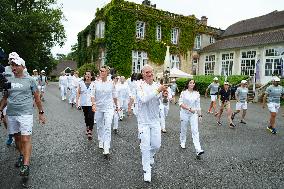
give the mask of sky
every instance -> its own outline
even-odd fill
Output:
[[[224,29],[237,22],[243,20],[259,16],[264,15],[276,10],[280,11],[284,9],[284,0],[194,0],[151,0],[151,4],[156,4],[158,9],[160,9],[174,13],[185,15],[185,16],[194,14],[199,19],[203,16],[208,17],[208,25],[214,27]],[[68,54],[71,50],[71,46],[77,43],[77,34],[88,26],[95,16],[96,8],[102,8],[112,0],[58,0],[58,5],[62,5],[62,8],[66,21],[63,21],[67,38],[64,46],[61,48],[57,46],[52,49],[53,55],[60,54]],[[138,3],[136,4],[141,4],[143,0],[128,0],[128,1]]]

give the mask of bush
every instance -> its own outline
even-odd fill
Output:
[[[200,93],[200,94],[204,95],[207,88],[210,83],[212,83],[214,77],[218,77],[220,85],[222,86],[225,80],[225,77],[223,76],[204,75],[198,75],[193,77],[196,83],[197,89]],[[248,76],[237,75],[227,76],[227,81],[229,82],[231,86],[235,86],[239,84],[241,81],[242,80],[246,80],[250,77]],[[181,78],[176,80],[177,85],[180,92],[185,89],[186,82],[189,80],[186,78]]]
[[[86,64],[82,65],[78,70],[80,78],[81,77],[84,75],[87,70],[89,70],[93,72],[95,76],[96,75],[98,74],[98,70],[95,64],[91,63]]]

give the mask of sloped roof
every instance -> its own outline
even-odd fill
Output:
[[[73,70],[76,70],[77,68],[77,62],[70,60],[64,60],[60,62],[59,62],[55,69],[54,69],[50,75],[54,75],[57,76],[61,75],[62,70],[63,71],[68,67]]]
[[[239,48],[253,46],[257,46],[266,44],[270,44],[284,42],[284,26],[283,29],[266,32],[260,33],[258,33],[236,37],[226,38],[219,40],[218,40],[214,43],[204,48],[203,48],[201,52],[207,52],[219,50],[230,49],[235,48]]]
[[[238,23],[233,24],[227,28],[225,32],[223,33],[221,37],[226,37],[238,35],[248,33],[267,30],[272,28],[276,28],[283,27],[284,25],[284,11],[274,11],[270,13],[265,15],[249,19],[237,22]]]

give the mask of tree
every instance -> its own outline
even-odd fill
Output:
[[[1,0],[0,13],[0,43],[6,54],[13,51],[17,52],[26,62],[28,70],[39,69],[39,70],[46,69],[47,72],[51,71],[53,65],[54,59],[51,53],[51,48],[57,44],[61,46],[64,44],[66,36],[65,35],[64,27],[61,22],[65,19],[63,15],[62,8],[57,5],[57,0]]]

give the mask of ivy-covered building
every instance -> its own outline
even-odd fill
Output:
[[[204,17],[200,20],[193,15],[187,16],[179,15],[161,10],[156,9],[156,5],[151,5],[150,1],[144,0],[142,4],[133,3],[122,0],[113,0],[101,9],[97,9],[95,18],[85,29],[78,34],[78,52],[79,56],[78,65],[79,67],[86,63],[94,63],[99,67],[105,64],[116,69],[119,74],[128,76],[132,73],[139,73],[142,67],[147,63],[152,65],[155,69],[156,73],[162,71],[164,61],[166,53],[166,46],[170,46],[171,67],[175,67],[187,73],[194,74],[196,70],[198,57],[197,53],[200,48],[201,38],[206,40],[208,44],[213,43],[215,38],[220,34],[221,30],[207,26],[207,18]],[[201,44],[206,44],[206,41]]]

